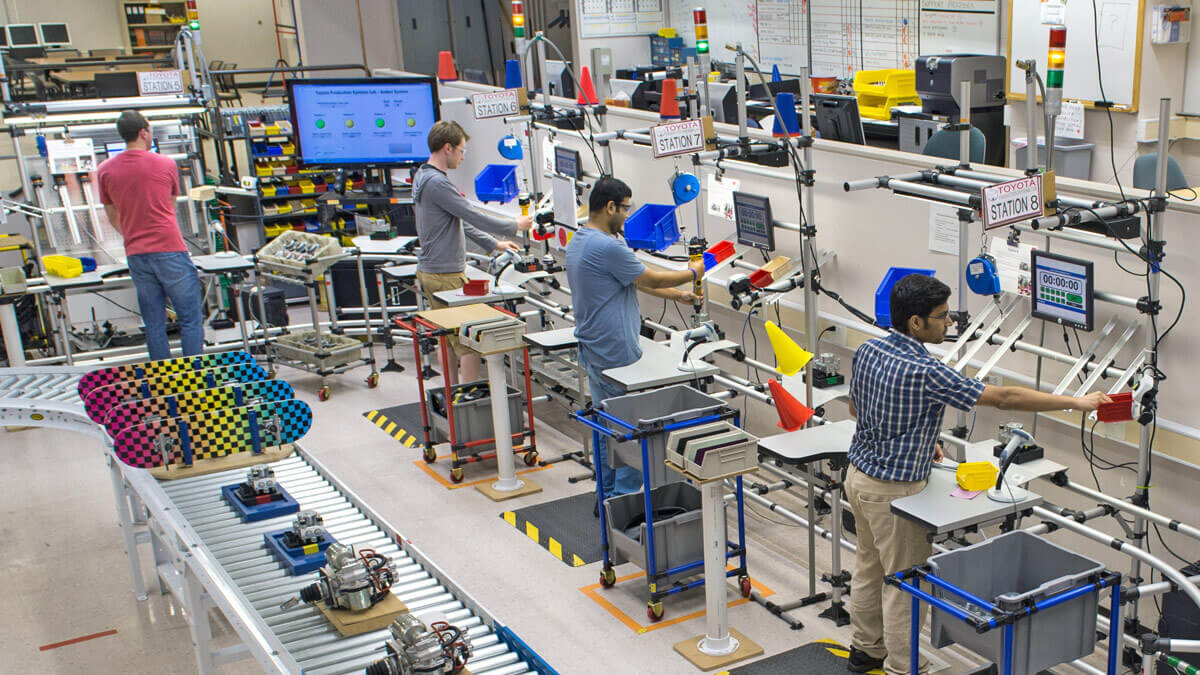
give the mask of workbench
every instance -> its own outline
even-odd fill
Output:
[[[603,370],[602,374],[618,384],[627,392],[632,392],[707,379],[720,373],[720,369],[712,364],[692,360],[691,363],[698,364],[696,371],[683,371],[678,368],[686,346],[674,348],[639,335],[639,343],[643,353],[641,358],[630,365]]]

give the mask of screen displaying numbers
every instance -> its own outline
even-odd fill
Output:
[[[1062,257],[1035,251],[1033,255],[1033,273],[1032,298],[1034,302],[1033,313],[1035,317],[1056,321],[1069,326],[1090,330],[1092,326],[1093,293],[1092,284],[1092,266],[1090,262]]]
[[[738,243],[768,250],[774,250],[773,225],[769,200],[765,197],[734,192],[734,201],[735,223]]]

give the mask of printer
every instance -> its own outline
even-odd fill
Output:
[[[939,54],[918,57],[915,69],[917,92],[922,102],[922,111],[927,114],[945,116],[956,122],[960,109],[961,81],[971,81],[971,101],[967,102],[971,115],[971,124],[982,131],[987,141],[985,160],[987,164],[1004,166],[1006,137],[1004,123],[1006,60],[1003,56],[972,54]]]

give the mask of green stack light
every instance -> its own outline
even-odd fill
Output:
[[[1049,33],[1049,48],[1047,66],[1046,84],[1047,88],[1061,89],[1063,84],[1063,76],[1065,68],[1066,27],[1052,26]]]
[[[697,54],[705,54],[709,52],[709,44],[706,14],[705,8],[696,8],[692,10],[695,29],[696,48]]]

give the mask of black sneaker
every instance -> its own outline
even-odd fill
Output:
[[[872,658],[864,652],[852,647],[851,647],[848,659],[847,668],[849,671],[857,673],[866,673],[883,667],[884,658]]]

